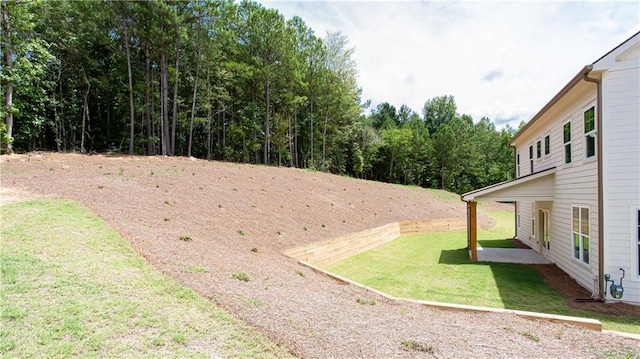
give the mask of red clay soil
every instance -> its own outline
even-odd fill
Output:
[[[640,349],[640,341],[563,325],[524,319],[510,314],[445,311],[412,304],[393,302],[361,288],[336,281],[303,266],[281,253],[286,249],[401,220],[465,217],[465,204],[455,197],[444,198],[436,192],[295,169],[212,162],[185,158],[111,156],[110,155],[44,154],[0,156],[2,197],[30,194],[68,198],[82,203],[111,225],[129,241],[137,252],[162,271],[190,287],[256,328],[294,354],[306,358],[399,357],[599,357],[610,351],[626,348]],[[406,349],[402,340],[414,340],[430,348],[428,352]],[[247,273],[251,281],[245,282],[232,278],[232,273]],[[378,301],[376,305],[359,305],[358,298]],[[492,225],[487,218],[480,218],[481,225]],[[191,242],[180,240],[180,236],[191,236]],[[207,272],[193,271],[195,267],[207,268]],[[560,274],[554,271],[548,278],[555,278]]]

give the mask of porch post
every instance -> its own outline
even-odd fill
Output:
[[[468,232],[470,248],[470,252],[471,262],[477,262],[477,210],[476,212],[477,206],[477,202],[469,201],[468,204],[468,220],[469,225]]]

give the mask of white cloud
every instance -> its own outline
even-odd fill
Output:
[[[398,107],[405,103],[419,114],[426,100],[441,95],[454,95],[460,113],[471,114],[476,121],[485,115],[501,126],[507,119],[512,126],[528,120],[547,102],[585,65],[591,63],[639,30],[640,9],[636,2],[465,2],[458,3],[414,1],[410,2],[346,1],[327,2],[311,1],[262,1],[264,6],[278,9],[287,19],[297,14],[321,37],[328,31],[339,31],[346,35],[355,51],[363,100],[371,99],[374,107],[381,102],[388,102]]]

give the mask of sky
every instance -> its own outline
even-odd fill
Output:
[[[385,101],[399,109],[404,103],[420,114],[426,101],[436,96],[451,95],[455,97],[459,113],[471,115],[475,121],[487,116],[500,128],[508,124],[515,129],[521,121],[528,121],[586,65],[590,64],[640,30],[640,2],[582,2],[550,1],[508,2],[469,1],[463,2],[426,1],[328,1],[276,0],[260,1],[263,6],[276,9],[288,19],[299,15],[318,37],[325,37],[328,31],[338,31],[348,37],[350,47],[354,47],[363,102],[370,98],[373,108]]]

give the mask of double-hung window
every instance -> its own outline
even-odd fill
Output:
[[[544,155],[546,156],[550,154],[550,135],[546,135],[544,139]]]
[[[590,158],[596,155],[596,141],[595,137],[596,133],[595,128],[595,114],[594,107],[591,108],[584,112],[584,116],[585,150],[585,158]]]
[[[533,144],[529,146],[529,150],[530,168],[530,173],[533,173],[534,171],[534,165]]]
[[[569,121],[563,125],[563,134],[564,152],[565,164],[568,164],[572,162],[571,137],[571,122]]]
[[[516,156],[516,165],[517,173],[517,177],[520,177],[520,155],[519,152]]]
[[[590,227],[589,208],[576,206],[572,206],[572,226],[573,248],[573,257],[577,260],[581,261],[582,263],[589,264],[590,247]]]
[[[542,157],[542,151],[541,140],[538,140],[536,144],[536,158],[539,159]]]
[[[640,277],[640,209],[639,209],[635,212],[637,212],[636,232],[637,246],[637,256],[638,254],[637,261],[637,273]]]

